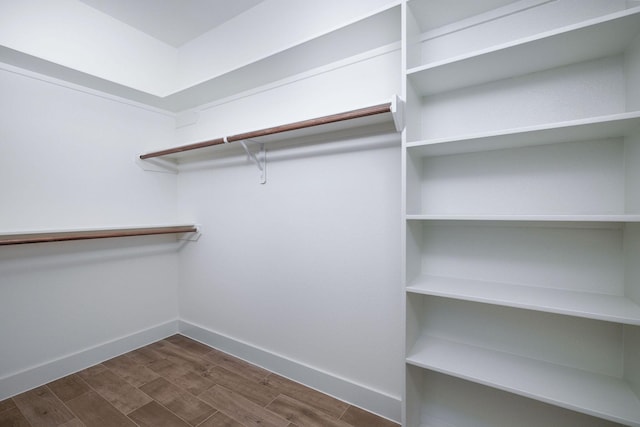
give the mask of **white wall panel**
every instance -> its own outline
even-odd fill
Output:
[[[108,226],[157,224],[174,222],[176,214],[176,179],[173,175],[147,173],[138,168],[133,161],[142,144],[149,140],[165,140],[171,137],[174,121],[173,117],[111,100],[3,68],[0,72],[0,210],[0,232],[13,232],[23,230],[85,228]],[[150,237],[1,247],[0,252],[0,341],[11,344],[0,346],[0,395],[17,389],[5,390],[3,380],[15,374],[139,332],[177,318],[176,292],[178,269],[175,241],[165,237]]]
[[[223,159],[203,164],[179,175],[179,206],[183,217],[193,217],[202,225],[208,237],[181,252],[180,317],[187,321],[338,377],[396,397],[400,395],[401,343],[398,332],[401,299],[398,293],[400,232],[399,227],[400,168],[399,136],[393,133],[385,135],[355,136],[327,136],[325,143],[308,146],[268,146],[267,184],[259,185],[257,170],[240,151],[227,152]],[[202,115],[196,126],[181,129],[179,136],[188,139],[209,133],[209,137],[298,120],[300,115],[336,112],[383,101],[398,90],[397,75],[399,56],[393,53],[218,106]]]
[[[176,49],[144,33],[78,1],[70,0],[24,0],[0,2],[0,44],[17,51],[120,84],[160,96],[166,95],[174,85],[177,53]]]
[[[133,164],[135,157],[150,140],[164,145],[171,138],[174,126],[173,117],[89,94],[63,86],[20,74],[8,68],[0,71],[0,90],[3,95],[0,100],[0,136],[2,140],[0,147],[0,181],[6,184],[2,186],[2,203],[5,208],[0,212],[0,230],[9,231],[36,229],[69,228],[165,223],[174,222],[176,209],[175,204],[176,180],[172,176],[146,173]]]
[[[178,87],[182,88],[230,71],[246,64],[276,53],[318,36],[328,31],[347,24],[391,3],[389,0],[334,0],[319,2],[302,2],[295,0],[268,0],[180,47],[178,55]],[[358,42],[345,40],[345,43]]]

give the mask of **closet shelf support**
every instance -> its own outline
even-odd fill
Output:
[[[248,160],[252,161],[257,167],[260,172],[260,183],[265,185],[266,181],[266,150],[265,143],[253,141],[249,139],[237,141],[240,143],[247,155]],[[258,145],[257,153],[253,153],[247,146],[247,142],[252,142]],[[226,136],[225,139],[225,143],[228,143]]]
[[[260,172],[260,183],[265,185],[266,181],[266,150],[265,143],[254,141],[250,139],[246,139],[242,140],[238,140],[245,152],[249,161],[253,162],[257,167]],[[247,146],[247,142],[251,142],[257,144],[259,148],[258,147],[257,153],[253,153]],[[227,137],[224,137],[224,143],[227,144],[231,142]]]

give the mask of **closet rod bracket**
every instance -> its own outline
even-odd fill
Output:
[[[134,160],[134,161],[139,167],[145,171],[164,173],[174,174],[178,174],[178,169],[177,164],[165,159],[158,158],[154,158],[143,160],[137,155]]]
[[[254,141],[248,139],[246,140],[241,140],[239,141],[241,145],[245,151],[249,160],[253,162],[257,167],[260,172],[260,183],[265,185],[266,181],[266,150],[265,143]],[[256,153],[251,152],[251,151],[247,145],[246,142],[252,142],[257,144],[259,148]],[[226,143],[226,137],[225,140]]]

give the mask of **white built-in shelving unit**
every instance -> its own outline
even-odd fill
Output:
[[[403,133],[403,221],[406,304],[406,379],[403,422],[407,427],[474,426],[586,426],[625,425],[640,426],[640,2],[619,0],[519,0],[456,1],[456,8],[447,0],[408,0],[403,2],[404,96],[406,100],[406,127]]]

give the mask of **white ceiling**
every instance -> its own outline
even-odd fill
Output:
[[[80,0],[87,5],[150,35],[155,38],[173,46],[178,47],[258,4],[264,0]]]

